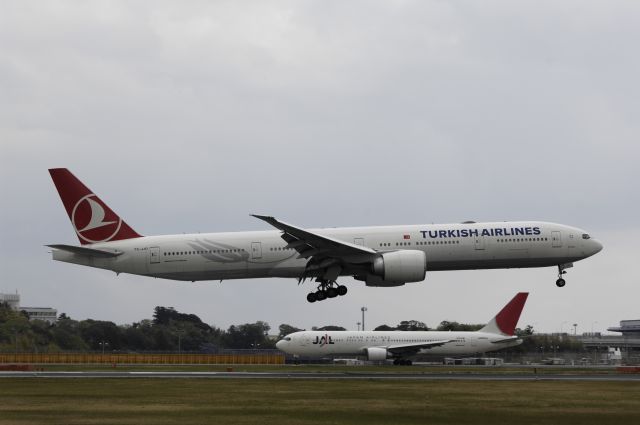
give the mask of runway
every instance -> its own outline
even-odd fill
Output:
[[[102,371],[58,371],[54,372],[36,371],[0,371],[0,378],[111,378],[151,378],[194,379],[262,379],[351,380],[404,380],[447,381],[563,381],[636,382],[640,383],[640,374],[535,374],[459,373],[328,373],[294,373],[278,372],[274,373],[252,372],[154,372]]]

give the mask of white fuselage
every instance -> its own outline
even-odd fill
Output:
[[[510,337],[503,335],[483,332],[409,331],[303,331],[290,334],[277,343],[277,348],[289,354],[317,358],[335,355],[366,355],[367,349],[375,347],[383,348],[414,344],[427,344],[445,340],[449,341],[440,346],[420,350],[419,353],[424,354],[454,356],[488,352],[518,345],[523,341],[516,338],[506,341]]]
[[[475,223],[313,229],[316,233],[352,244],[365,246],[381,253],[402,250],[420,250],[426,253],[427,271],[555,266],[574,262],[593,255],[602,249],[602,245],[577,228],[546,222],[495,222],[491,223]],[[120,272],[177,280],[193,281],[274,277],[297,278],[303,273],[308,260],[300,257],[293,248],[287,248],[279,230],[266,231],[151,236],[85,245],[87,247],[120,253],[114,258],[91,257],[60,250],[53,250],[53,259]],[[354,274],[349,270],[342,270],[341,275]]]

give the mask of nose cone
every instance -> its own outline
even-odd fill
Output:
[[[590,255],[594,255],[598,253],[603,249],[603,244],[596,240],[592,240],[591,242],[592,254]]]
[[[276,343],[276,348],[280,350],[283,350],[285,343],[285,341],[283,340],[281,340]]]

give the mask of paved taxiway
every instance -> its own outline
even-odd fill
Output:
[[[99,371],[91,372],[50,372],[28,371],[24,372],[8,371],[1,371],[0,378],[183,378],[236,379],[326,379],[349,380],[359,379],[374,380],[458,380],[489,381],[597,381],[640,382],[640,374],[494,374],[490,373],[474,374],[401,373],[278,373],[236,372],[127,372],[113,371],[103,372]]]

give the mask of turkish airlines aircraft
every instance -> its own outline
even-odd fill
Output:
[[[475,332],[444,331],[302,331],[293,333],[286,336],[276,344],[277,348],[289,354],[319,358],[329,355],[365,355],[368,360],[377,361],[393,359],[395,364],[411,365],[411,361],[405,358],[418,354],[448,355],[457,356],[488,352],[518,345],[523,341],[513,334],[529,293],[518,293],[487,325]]]
[[[318,229],[304,229],[267,216],[253,215],[278,229],[269,231],[143,236],[136,232],[66,168],[49,170],[81,245],[52,244],[54,260],[111,270],[117,273],[127,273],[174,280],[191,281],[276,277],[295,278],[300,282],[310,278],[318,283],[317,290],[307,295],[307,301],[314,302],[346,294],[346,286],[337,284],[338,276],[352,276],[370,286],[391,287],[424,280],[426,271],[558,266],[558,287],[566,285],[562,275],[573,263],[598,253],[603,246],[581,229],[558,224],[534,221],[388,226]]]

